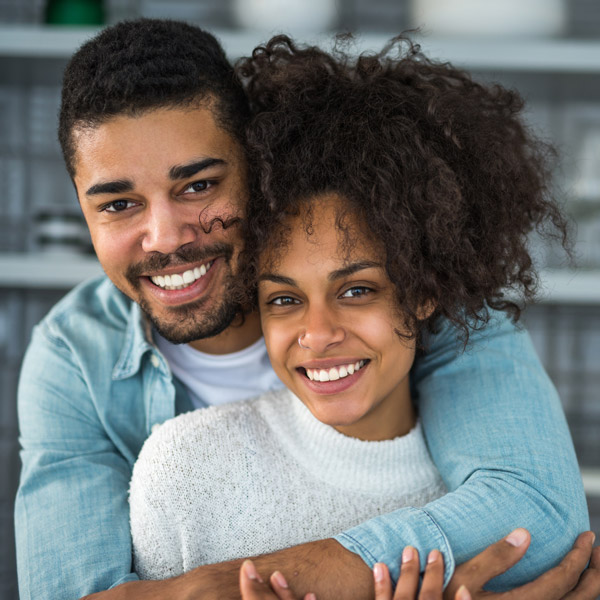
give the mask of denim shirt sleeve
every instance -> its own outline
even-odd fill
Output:
[[[419,550],[422,566],[429,551],[437,547],[444,555],[446,585],[456,567],[517,527],[526,527],[532,535],[531,545],[525,557],[513,568],[493,581],[488,589],[503,590],[525,583],[555,565],[571,547],[577,534],[590,527],[586,501],[571,438],[557,393],[539,362],[527,333],[518,329],[504,316],[496,314],[486,330],[473,333],[471,348],[462,354],[453,329],[447,325],[433,338],[428,354],[414,368],[419,410],[431,454],[450,493],[421,508],[406,508],[371,520],[339,535],[336,539],[348,549],[360,555],[370,566],[379,561],[388,564],[395,580],[398,576],[401,552],[405,545],[412,545]]]
[[[131,465],[110,439],[92,403],[87,382],[73,355],[61,341],[42,334],[39,325],[24,360],[21,376],[18,402],[23,464],[20,484],[15,507],[16,541],[20,597],[24,600],[48,598],[76,599],[86,594],[106,589],[127,581],[137,579],[131,568],[131,548],[127,492],[131,473]]]

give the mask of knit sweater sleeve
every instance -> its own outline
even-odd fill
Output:
[[[184,570],[182,553],[178,537],[177,516],[169,499],[176,490],[177,483],[173,475],[177,473],[177,450],[174,441],[177,435],[177,421],[168,423],[148,438],[142,449],[133,470],[129,493],[131,530],[133,543],[134,568],[140,579],[164,579],[181,574]]]

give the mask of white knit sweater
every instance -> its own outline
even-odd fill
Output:
[[[279,390],[252,400],[199,410],[181,415],[163,424],[146,442],[134,467],[130,490],[131,527],[133,542],[135,569],[141,578],[158,579],[178,575],[199,565],[261,554],[308,541],[329,537],[375,516],[406,506],[421,506],[445,493],[445,487],[429,456],[419,424],[406,435],[389,441],[369,442],[348,437],[315,419],[307,408],[287,390]]]

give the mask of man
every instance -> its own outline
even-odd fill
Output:
[[[199,568],[182,577],[160,582],[139,582],[132,571],[127,496],[131,467],[152,427],[191,408],[248,397],[281,385],[271,371],[255,313],[243,314],[234,294],[241,245],[240,226],[247,197],[243,131],[248,112],[245,96],[218,43],[208,33],[181,23],[143,20],[111,26],[81,48],[66,69],[58,136],[98,257],[109,279],[85,283],[60,302],[36,330],[23,365],[19,394],[23,471],[16,503],[17,552],[21,598],[75,597],[115,587],[104,596],[228,598],[237,596],[239,561]],[[433,457],[451,493],[421,509],[404,509],[375,519],[331,539],[298,546],[257,560],[258,570],[293,572],[295,589],[315,591],[320,598],[363,598],[372,592],[370,567],[377,561],[397,566],[403,547],[410,544],[424,557],[434,547],[443,553],[447,583],[455,567],[515,527],[526,527],[532,534],[532,547],[525,558],[498,582],[501,587],[518,585],[556,564],[588,525],[585,499],[570,438],[558,398],[538,362],[527,336],[498,315],[474,341],[477,349],[458,358],[460,342],[448,323],[429,342],[429,352],[415,369],[420,414]]]

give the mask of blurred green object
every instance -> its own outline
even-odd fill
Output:
[[[99,25],[104,23],[104,11],[103,0],[47,0],[46,9],[46,23],[50,24],[67,25]]]

